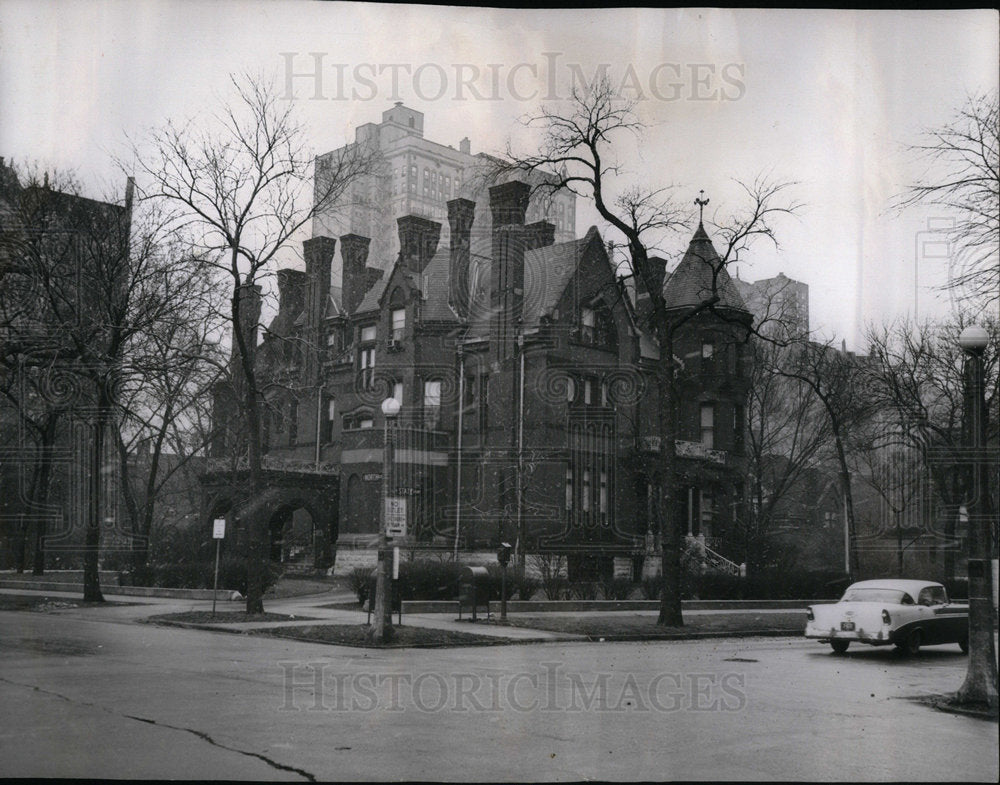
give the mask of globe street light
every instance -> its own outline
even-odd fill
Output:
[[[966,678],[956,697],[958,702],[964,704],[984,704],[995,710],[998,702],[996,657],[993,632],[995,612],[993,607],[992,566],[993,535],[989,511],[989,477],[985,457],[986,415],[983,355],[989,341],[988,332],[977,324],[963,329],[958,341],[967,356],[965,379],[971,469],[968,493],[968,579],[969,601],[969,660]]]
[[[393,397],[383,400],[381,407],[384,417],[382,495],[375,597],[373,643],[382,644],[387,642],[392,633],[391,620],[391,605],[387,598],[389,579],[388,575],[389,565],[387,533],[388,517],[387,511],[389,496],[389,478],[392,462],[392,447],[389,431],[389,424],[399,413],[402,404]]]

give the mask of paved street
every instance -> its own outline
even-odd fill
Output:
[[[153,612],[152,602],[127,608],[78,609],[52,613],[0,612],[0,698],[4,707],[0,743],[4,776],[36,776],[291,779],[441,779],[446,780],[727,779],[997,780],[997,725],[936,711],[909,698],[957,689],[967,662],[955,646],[928,648],[915,660],[900,659],[890,650],[862,650],[835,658],[826,646],[791,638],[599,644],[565,641],[497,647],[373,651],[136,624],[134,618]]]

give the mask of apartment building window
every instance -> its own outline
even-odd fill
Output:
[[[425,427],[429,429],[435,429],[439,426],[441,403],[441,380],[429,380],[424,382],[424,397],[423,414]]]
[[[714,429],[715,407],[715,403],[702,403],[700,409],[700,433],[702,446],[711,449],[714,447]]]
[[[600,386],[600,405],[603,407],[607,407],[609,404],[609,387],[607,381],[602,380]]]
[[[606,517],[608,512],[608,475],[606,471],[602,471],[600,474],[599,497],[599,511],[602,517],[602,523],[606,521]]]
[[[713,518],[712,495],[703,490],[700,493],[700,526],[699,533],[709,537],[711,536],[711,526]]]
[[[582,484],[582,510],[586,513],[590,512],[591,506],[591,476],[589,468],[583,471]]]
[[[370,416],[362,417],[359,421],[358,427],[362,429],[370,429],[374,427],[374,419]]]
[[[573,474],[572,467],[567,467],[566,472],[565,503],[565,509],[572,512],[573,506],[574,493]]]
[[[362,343],[375,342],[377,335],[377,327],[373,325],[361,327],[360,336],[360,342]]]
[[[401,341],[404,335],[406,318],[406,313],[405,308],[393,309],[391,316],[392,322],[392,329],[391,336],[394,341]]]
[[[571,377],[567,377],[566,383],[567,403],[573,403],[576,396],[576,385],[575,380]]]
[[[392,396],[402,406],[404,403],[404,389],[402,381],[397,381],[393,383]]]
[[[590,378],[583,379],[583,403],[586,405],[591,405],[592,401],[592,392],[593,384]]]

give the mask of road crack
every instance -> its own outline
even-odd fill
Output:
[[[32,690],[64,701],[73,704],[97,709],[109,714],[167,729],[189,733],[212,745],[221,749],[258,759],[275,769],[296,774],[311,782],[317,782],[316,776],[307,771],[280,763],[262,754],[248,751],[228,746],[217,741],[205,732],[190,728],[173,725],[148,718],[121,713],[102,705],[73,698],[58,692],[40,687],[36,685],[27,684],[0,677],[0,682]]]
[[[298,774],[310,782],[316,782],[316,776],[302,769],[282,764],[262,754],[247,751],[225,745],[217,741],[205,732],[190,728],[172,725],[148,718],[125,714],[120,716],[155,726],[190,733],[216,747],[261,760],[273,768]]]

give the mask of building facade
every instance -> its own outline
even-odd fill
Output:
[[[558,242],[553,223],[528,220],[531,188],[520,181],[490,187],[488,225],[478,228],[476,202],[462,198],[448,200],[448,243],[441,243],[442,224],[418,215],[397,219],[399,251],[393,263],[372,257],[373,242],[355,233],[339,237],[343,266],[341,287],[331,286],[335,239],[317,236],[305,242],[306,271],[279,272],[280,305],[257,354],[264,377],[271,379],[265,440],[272,465],[309,466],[336,479],[335,518],[322,539],[342,545],[373,545],[378,535],[386,495],[406,528],[404,543],[454,552],[490,548],[507,541],[522,551],[566,554],[571,578],[609,573],[615,558],[643,553],[648,536],[658,537],[660,515],[651,489],[659,482],[659,391],[654,377],[661,359],[655,341],[641,325],[648,298],[630,297],[596,228],[570,241]],[[675,354],[679,360],[678,471],[683,490],[677,511],[692,536],[702,535],[721,551],[739,509],[747,311],[701,226],[679,267],[667,278],[661,261],[658,277],[675,320],[699,304],[707,281],[722,294],[718,308],[689,321],[677,331]],[[489,238],[489,257],[479,259],[472,251],[475,232]],[[391,396],[401,403],[400,413],[387,423],[380,403]]]

